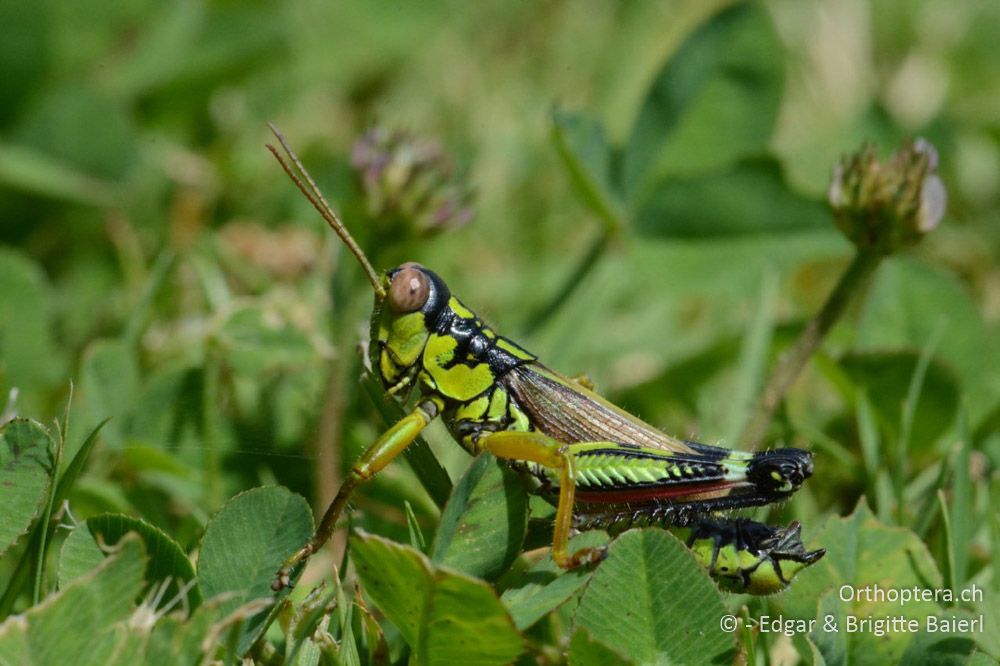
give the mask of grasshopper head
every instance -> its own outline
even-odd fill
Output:
[[[284,170],[357,260],[373,288],[375,303],[371,323],[369,354],[372,367],[377,371],[385,387],[391,394],[406,393],[413,384],[419,371],[422,353],[432,332],[436,329],[439,316],[447,308],[451,294],[439,275],[411,261],[380,275],[376,272],[363,251],[326,200],[313,179],[281,133],[275,126],[268,124],[285,152],[287,159],[272,144],[267,146]]]
[[[385,297],[376,300],[372,321],[371,343],[369,350],[372,367],[376,369],[386,389],[392,391],[411,385],[419,369],[423,351],[442,311],[446,309],[451,295],[447,286],[437,274],[416,263],[409,262],[386,272],[382,278]]]

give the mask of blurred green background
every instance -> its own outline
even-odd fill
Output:
[[[105,416],[113,417],[73,498],[80,517],[107,510],[143,515],[190,547],[222,500],[247,487],[278,481],[318,503],[335,488],[341,438],[349,461],[383,425],[357,383],[356,344],[364,337],[369,299],[359,270],[264,149],[270,120],[284,132],[381,269],[409,258],[435,269],[472,309],[563,373],[587,373],[603,392],[669,432],[733,446],[769,364],[826,296],[852,252],[822,204],[833,163],[868,140],[889,152],[905,137],[926,136],[936,145],[950,198],[947,219],[919,247],[888,260],[795,386],[772,431],[771,440],[817,449],[816,475],[790,512],[813,521],[848,511],[866,493],[882,519],[931,531],[927,509],[965,423],[981,510],[997,483],[1000,441],[1000,4],[986,0],[773,1],[765,3],[767,21],[706,47],[724,61],[725,76],[684,99],[686,80],[668,65],[683,41],[725,2],[251,2],[49,1],[0,3],[0,243],[0,397],[18,391],[12,411],[47,422],[63,413],[73,382],[70,447]],[[453,187],[471,192],[472,222],[435,235],[407,226],[406,215],[377,215],[351,164],[352,145],[373,125],[438,143]],[[394,466],[358,500],[371,526],[404,535],[403,497],[425,518],[437,511],[404,466]],[[861,446],[858,404],[884,443],[907,438],[907,463],[901,470]],[[903,405],[922,349],[933,356],[908,426]],[[968,529],[970,576],[989,561],[985,522]],[[467,463],[438,431],[428,437],[454,472]],[[905,484],[907,507],[886,488]]]

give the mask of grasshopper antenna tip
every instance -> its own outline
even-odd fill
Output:
[[[281,146],[287,156],[287,160],[276,147],[269,143],[265,144],[268,149],[275,157],[285,172],[357,259],[374,289],[376,296],[381,302],[385,297],[386,293],[378,274],[371,265],[364,253],[327,201],[310,174],[304,166],[283,135],[271,121],[266,124]]]

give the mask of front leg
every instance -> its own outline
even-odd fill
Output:
[[[479,438],[477,448],[504,459],[531,462],[559,471],[559,498],[555,518],[552,551],[552,558],[560,568],[569,569],[601,561],[606,555],[606,547],[582,549],[570,554],[568,548],[569,539],[572,523],[576,479],[575,458],[568,445],[538,432],[503,431],[484,435]]]
[[[414,441],[426,425],[436,416],[438,409],[435,403],[428,401],[421,404],[394,425],[373,443],[353,466],[349,474],[326,511],[315,533],[308,543],[286,560],[278,571],[271,587],[275,592],[291,585],[292,571],[322,547],[334,533],[338,519],[355,488],[374,476],[386,466]]]

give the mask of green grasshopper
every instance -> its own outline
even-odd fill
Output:
[[[436,273],[416,263],[405,263],[382,274],[377,273],[277,128],[270,127],[289,159],[271,145],[267,146],[293,181],[357,259],[372,286],[375,298],[368,357],[386,392],[405,406],[416,388],[418,396],[409,412],[375,441],[356,462],[323,517],[312,539],[283,563],[272,586],[276,591],[290,585],[292,573],[329,539],[354,490],[385,467],[408,446],[433,419],[441,417],[455,440],[472,455],[488,452],[527,474],[538,492],[556,504],[551,555],[564,570],[595,563],[605,558],[606,547],[568,550],[571,529],[605,528],[613,535],[633,525],[655,524],[679,529],[696,556],[725,589],[767,594],[784,588],[798,571],[819,559],[825,551],[805,551],[797,522],[783,529],[713,516],[717,511],[768,504],[789,498],[812,473],[812,453],[792,448],[755,453],[735,451],[671,437],[605,400],[590,389],[589,382],[567,378],[542,365],[534,354],[493,330],[455,296]]]

